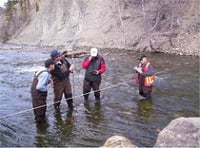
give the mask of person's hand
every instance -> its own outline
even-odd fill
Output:
[[[75,70],[74,64],[73,64],[69,67],[69,71],[73,73]]]
[[[97,75],[101,73],[97,70],[95,70],[94,69],[93,74]]]
[[[91,56],[89,56],[88,60],[91,61],[93,57]]]
[[[52,88],[52,82],[49,82],[47,85],[48,88]]]
[[[137,68],[137,72],[141,73],[139,74],[143,73],[142,69],[143,68],[139,67]]]
[[[97,69],[96,71],[96,75],[100,74],[100,73]]]

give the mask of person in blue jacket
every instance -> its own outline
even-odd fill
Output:
[[[46,105],[47,93],[48,89],[48,85],[50,82],[51,78],[50,71],[54,70],[55,67],[54,62],[52,59],[49,59],[45,61],[45,69],[39,71],[35,73],[31,88],[32,102],[34,114],[36,122],[41,122],[45,121]]]

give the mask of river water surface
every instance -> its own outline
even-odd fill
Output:
[[[42,146],[52,147],[69,146],[85,147],[94,146],[102,146],[106,139],[114,135],[120,135],[129,138],[131,142],[138,146],[154,146],[158,133],[174,119],[180,117],[199,117],[199,58],[172,55],[156,53],[152,54],[147,54],[150,62],[153,64],[156,74],[156,83],[153,89],[152,99],[148,100],[138,100],[138,86],[134,84],[134,72],[133,67],[137,65],[137,58],[139,54],[132,51],[123,51],[112,49],[103,49],[99,51],[104,56],[107,66],[107,72],[102,76],[101,93],[101,103],[96,103],[93,94],[90,94],[90,100],[88,104],[84,104],[82,93],[82,84],[84,76],[84,71],[81,67],[82,58],[67,59],[76,66],[76,72],[70,76],[73,90],[75,108],[72,112],[68,110],[67,104],[63,97],[60,113],[55,113],[53,106],[53,91],[50,87],[47,100],[47,124],[36,125],[33,114],[30,91],[30,88],[34,72],[42,67],[44,62],[49,56],[51,50],[43,49],[42,52],[38,50],[23,50],[0,50],[0,135],[0,146],[3,147],[27,146],[31,147]]]

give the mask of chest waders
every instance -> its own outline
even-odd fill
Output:
[[[101,66],[101,61],[104,59],[100,56],[96,56],[98,57],[94,60],[92,60],[90,64],[86,70],[85,75],[84,81],[83,84],[83,92],[84,100],[87,101],[88,101],[90,91],[92,90],[90,89],[93,89],[95,98],[98,102],[100,99],[100,93],[99,89],[101,82],[101,74],[96,75],[94,72],[97,70],[99,70]]]
[[[36,87],[38,83],[38,78],[41,73],[46,71],[48,70],[44,70],[40,72],[39,72],[37,76],[36,73],[35,73],[31,88],[32,102],[35,119],[37,122],[41,122],[45,120],[46,106],[46,104],[47,92],[43,92],[36,89]]]

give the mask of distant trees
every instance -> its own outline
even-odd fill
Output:
[[[2,42],[5,42],[9,40],[11,36],[17,32],[23,25],[28,19],[29,11],[30,7],[30,3],[29,0],[8,0],[7,4],[5,5],[6,7],[4,14],[5,12],[5,20],[3,22],[1,34],[1,38]]]

